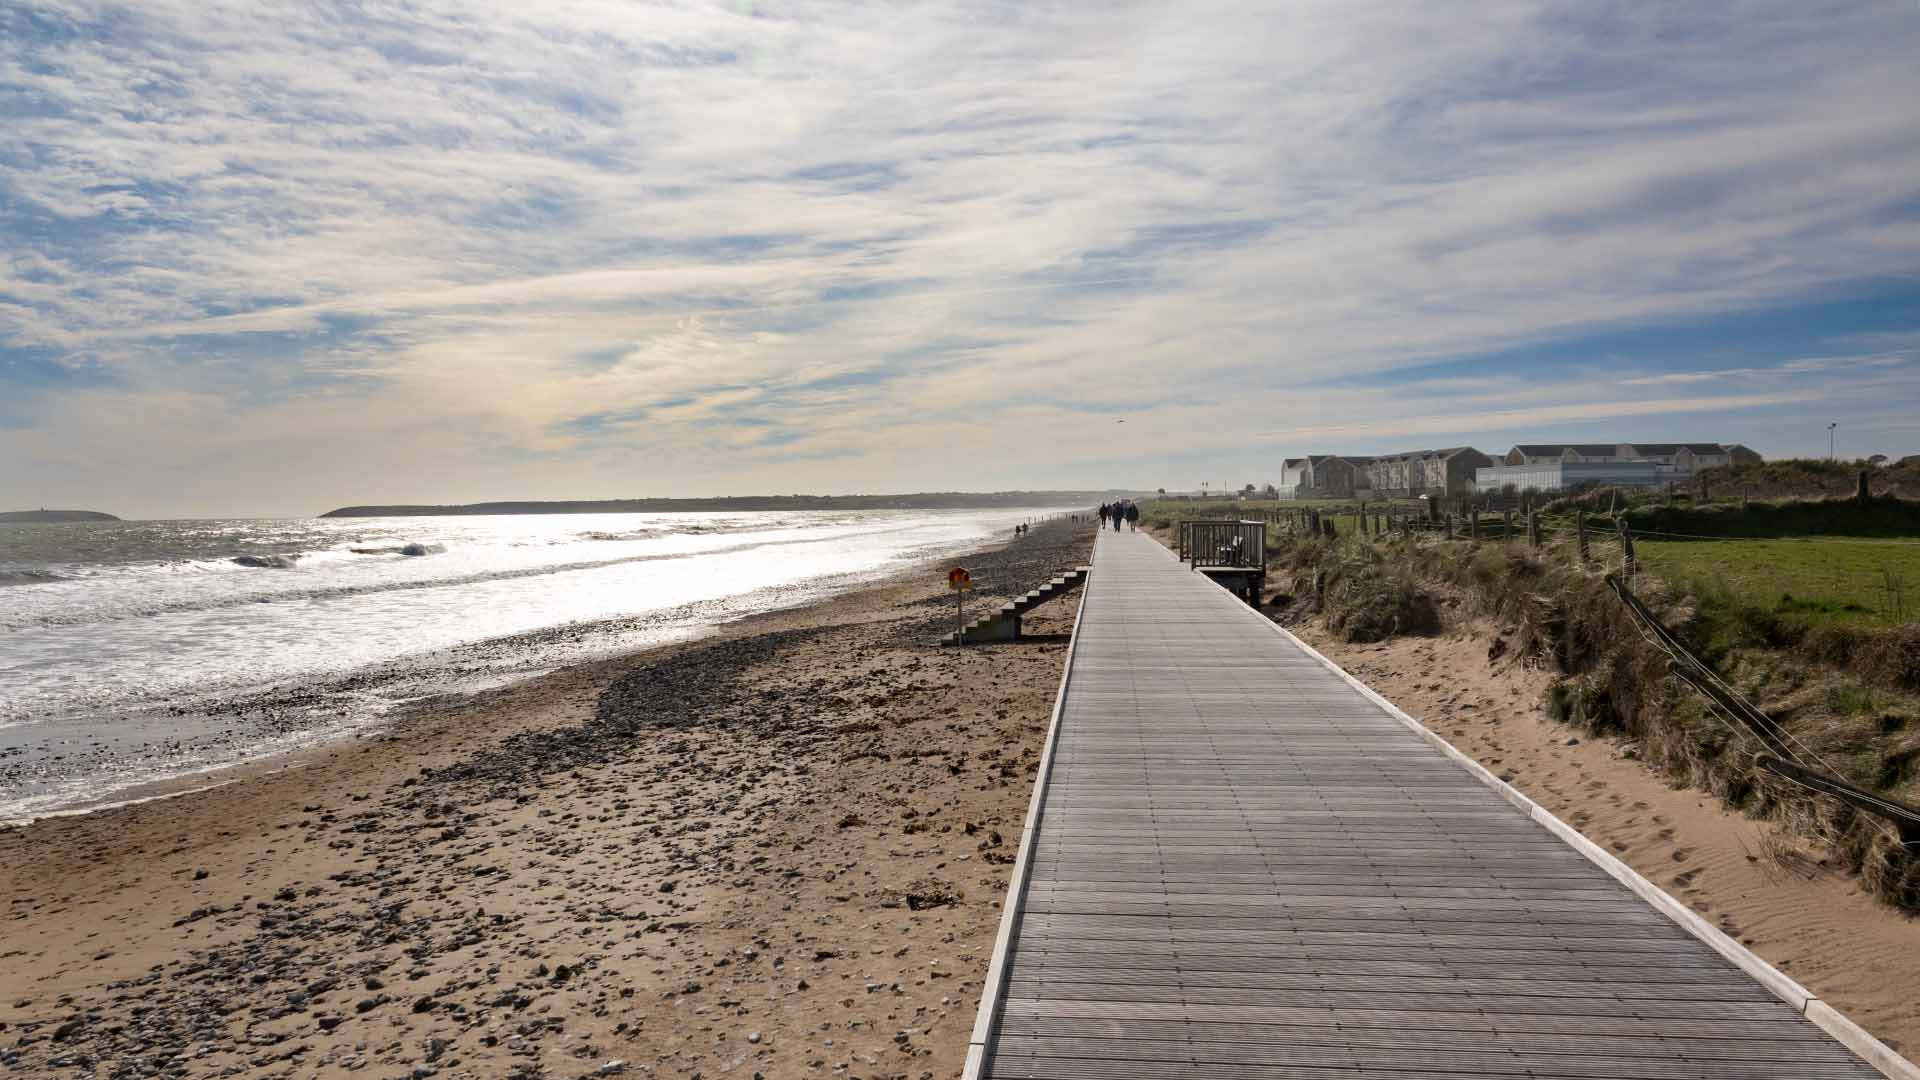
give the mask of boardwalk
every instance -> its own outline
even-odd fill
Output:
[[[1072,657],[1037,819],[1023,849],[1024,890],[1010,908],[1004,957],[998,958],[968,1063],[968,1076],[1065,1080],[1196,1077],[1444,1080],[1448,1077],[1688,1078],[1873,1078],[1882,1074],[1444,754],[1415,731],[1143,535],[1102,533]]]

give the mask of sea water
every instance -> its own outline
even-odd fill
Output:
[[[685,638],[726,620],[819,598],[925,559],[958,553],[1046,510],[847,511],[127,522],[0,526],[0,821],[106,802],[133,790],[366,730],[399,703],[431,694],[468,692],[644,645]]]

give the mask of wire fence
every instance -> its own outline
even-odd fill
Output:
[[[1395,506],[1381,509],[1286,509],[1264,512],[1260,518],[1298,535],[1418,536],[1435,540],[1478,540],[1579,549],[1579,557],[1590,564],[1619,566],[1620,573],[1606,575],[1642,637],[1667,657],[1670,676],[1699,695],[1707,715],[1727,729],[1736,741],[1757,745],[1756,766],[1808,790],[1834,797],[1883,821],[1902,845],[1920,851],[1920,811],[1849,783],[1815,748],[1773,719],[1701,659],[1651,612],[1629,587],[1638,566],[1636,540],[1734,543],[1775,542],[1796,539],[1777,536],[1710,535],[1635,528],[1616,515],[1586,515],[1542,521],[1537,511],[1504,509],[1486,514],[1441,514],[1434,506],[1421,510]],[[1870,538],[1822,537],[1821,543],[1885,544]]]
[[[1762,747],[1755,764],[1802,787],[1834,797],[1881,820],[1891,830],[1892,839],[1906,847],[1920,851],[1920,810],[1856,786],[1839,776],[1842,772],[1813,748],[1754,704],[1694,653],[1656,617],[1620,578],[1610,575],[1607,580],[1631,614],[1633,624],[1647,642],[1669,657],[1669,671],[1677,681],[1695,691],[1705,705],[1707,714],[1729,730],[1737,741],[1751,740]],[[1824,774],[1808,763],[1808,758],[1825,770]]]

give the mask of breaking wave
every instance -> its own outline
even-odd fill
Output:
[[[39,584],[70,580],[68,577],[48,571],[34,570],[14,570],[0,569],[0,587]]]
[[[364,547],[355,547],[347,549],[353,554],[368,555],[393,554],[411,557],[417,557],[445,553],[445,545],[411,542],[403,545]]]
[[[276,569],[293,569],[302,555],[296,554],[260,555],[241,555],[230,560],[235,564],[246,567]]]
[[[175,600],[144,600],[77,611],[39,612],[17,619],[0,612],[0,630],[34,625],[43,626],[81,625],[189,611],[201,611],[283,601],[329,600],[367,594],[444,588],[494,581],[569,573],[631,563],[686,559],[765,548],[821,543],[822,537],[803,537],[756,540],[693,552],[654,552],[610,558],[460,574],[416,580],[346,583],[260,593],[253,592]],[[229,561],[245,566],[287,569],[300,554],[281,556],[242,555]],[[874,533],[893,531],[881,528]]]

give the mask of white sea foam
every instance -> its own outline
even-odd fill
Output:
[[[1035,510],[757,513],[516,517],[128,524],[124,530],[139,550],[110,550],[109,531],[79,534],[88,548],[33,560],[0,546],[0,567],[47,578],[8,586],[0,611],[0,770],[0,808],[30,796],[35,811],[45,811],[49,791],[68,788],[97,800],[103,789],[167,775],[169,762],[201,768],[283,740],[231,738],[218,749],[158,754],[157,741],[206,737],[208,720],[168,719],[213,696],[309,685],[417,657],[461,651],[418,692],[442,692],[492,681],[574,657],[501,649],[462,651],[468,644],[625,619],[631,629],[561,637],[605,651],[689,632],[710,621],[780,604],[792,594],[885,571],[907,560],[971,546],[1035,514]],[[24,755],[52,759],[51,746],[127,741],[126,753],[99,751],[96,777],[74,775],[74,754],[61,766],[22,763]],[[378,701],[342,700],[314,707],[313,730],[347,730],[382,707]],[[278,562],[271,566],[240,566],[242,555]]]

